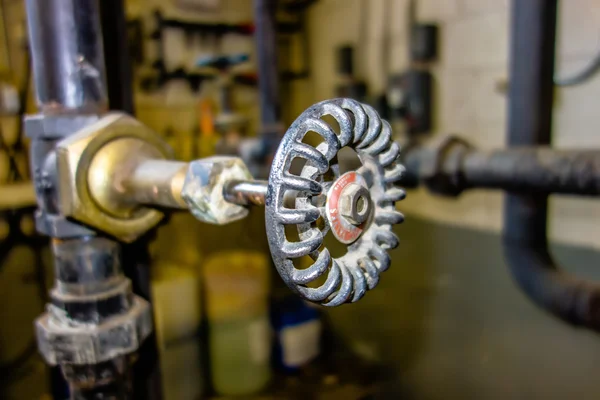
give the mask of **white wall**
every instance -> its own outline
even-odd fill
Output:
[[[503,147],[506,127],[506,96],[498,88],[507,78],[510,6],[509,0],[418,0],[417,15],[420,22],[437,22],[440,26],[440,58],[433,68],[436,77],[435,100],[435,134],[458,133],[480,148]],[[362,2],[368,2],[366,46],[362,55],[367,69],[360,76],[368,82],[371,93],[380,93],[385,81],[381,65],[382,39],[391,34],[391,71],[398,72],[407,67],[406,26],[407,0],[322,0],[310,10],[311,53],[313,61],[313,83],[308,87],[298,83],[294,105],[299,111],[313,102],[334,96],[335,79],[335,47],[346,43],[357,44],[359,40]],[[490,230],[500,230],[502,222],[502,193],[490,191],[478,191],[465,194],[458,199],[436,198],[422,190],[409,192],[409,197],[399,206],[409,215],[417,215],[442,222]],[[556,90],[553,142],[559,148],[578,148],[600,147],[600,136],[597,132],[600,122],[597,98],[600,94],[600,75],[585,85]],[[570,0],[560,2],[557,53],[557,73],[566,75],[576,72],[600,50],[600,0]],[[600,248],[600,202],[589,199],[556,197],[551,198],[550,235],[558,241]],[[388,32],[384,31],[386,15],[392,19]]]

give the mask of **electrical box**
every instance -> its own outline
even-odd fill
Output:
[[[438,46],[438,26],[433,24],[416,24],[412,29],[410,48],[411,56],[411,60],[419,62],[429,62],[437,60]]]
[[[409,70],[403,74],[392,76],[388,84],[387,97],[387,101],[391,114],[392,118],[400,118],[405,120],[408,132],[411,134],[418,134],[430,132],[432,128],[432,118],[433,76],[429,71],[421,70]]]
[[[351,46],[342,46],[337,49],[337,71],[341,78],[341,84],[338,85],[336,89],[336,95],[339,97],[348,97],[363,102],[365,101],[367,94],[367,86],[365,82],[357,79],[354,74],[354,48]]]

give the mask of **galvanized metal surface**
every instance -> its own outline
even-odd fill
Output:
[[[281,143],[273,161],[266,200],[266,220],[267,234],[272,256],[279,273],[287,285],[305,299],[328,306],[334,306],[358,300],[378,283],[380,273],[389,268],[390,260],[386,250],[398,246],[398,239],[392,232],[392,225],[403,221],[403,215],[395,210],[395,203],[405,197],[404,191],[393,186],[402,176],[404,167],[397,162],[400,147],[391,140],[391,129],[387,121],[382,121],[372,108],[349,99],[335,99],[316,104],[301,114],[288,130]],[[355,149],[364,165],[356,172],[368,177],[370,194],[374,205],[372,222],[358,239],[348,246],[346,254],[337,258],[332,257],[328,249],[323,246],[324,237],[330,228],[325,209],[326,193],[340,173],[336,158],[338,151],[345,146]],[[324,141],[315,148],[303,142],[307,132],[316,132]],[[293,260],[309,255],[315,261],[308,268],[297,269]],[[306,161],[299,176],[290,172],[291,164],[297,157]],[[285,225],[297,226],[299,241],[293,241],[286,236]],[[289,192],[296,192],[295,205],[291,208],[283,202]],[[323,120],[324,115],[333,117],[339,126],[339,133]],[[326,277],[324,284],[317,283],[321,277]]]

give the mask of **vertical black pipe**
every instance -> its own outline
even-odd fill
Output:
[[[100,9],[102,26],[111,28],[102,30],[105,47],[106,70],[109,104],[110,109],[124,111],[133,115],[135,111],[133,98],[132,65],[127,39],[127,24],[123,0],[102,0]],[[133,391],[136,397],[151,400],[160,400],[162,396],[160,366],[155,330],[142,344],[138,350],[138,362],[134,364],[132,373],[133,383]],[[148,248],[148,234],[134,243],[123,245],[123,264],[126,275],[131,279],[134,292],[152,304],[151,292],[150,259]]]
[[[134,115],[133,89],[132,80],[132,64],[128,45],[127,34],[127,24],[124,5],[124,0],[100,0],[100,17],[102,26],[106,28],[102,30],[105,53],[104,54],[106,69],[109,105],[111,109],[124,111],[130,114]]]
[[[137,352],[138,358],[132,368],[132,389],[136,399],[153,400],[159,400],[163,399],[162,390],[162,384],[160,364],[160,357],[157,344],[156,327],[155,325],[153,331],[141,345]],[[135,242],[123,245],[123,268],[126,275],[131,280],[134,293],[148,301],[152,307],[151,282],[151,260],[148,245],[155,232],[152,231]]]
[[[510,71],[510,91],[508,109],[508,127],[507,146],[542,145],[550,144],[553,100],[553,86],[557,0],[512,0]],[[545,245],[546,239],[547,195],[522,195],[508,194],[505,203],[505,211],[504,236],[510,240],[523,241]]]
[[[567,322],[600,331],[600,285],[577,279],[560,270],[548,251],[547,234],[547,195],[535,193],[528,195],[508,193],[505,202],[504,231],[504,251],[508,266],[515,281],[529,298],[541,307]],[[512,0],[512,12],[510,67],[510,85],[508,135],[508,146],[537,145],[546,145],[550,143],[553,99],[553,83],[557,0]]]
[[[256,25],[255,36],[257,51],[257,58],[259,82],[260,102],[260,112],[262,129],[268,131],[270,127],[274,126],[279,123],[280,117],[280,108],[278,84],[278,75],[276,45],[276,25],[275,16],[277,0],[254,0],[255,27]]]
[[[109,108],[126,112],[133,115],[135,111],[133,97],[132,64],[127,37],[127,25],[124,0],[100,0],[100,14],[105,52],[106,74],[106,81],[108,92]],[[162,396],[160,367],[156,333],[154,332],[143,342],[137,352],[138,359],[132,368],[132,389],[137,399],[160,400]],[[125,273],[132,282],[132,286],[135,293],[152,304],[151,291],[150,260],[148,249],[149,234],[131,244],[124,244],[122,249],[123,267]]]
[[[98,2],[94,0],[26,0],[26,8],[32,69],[38,107],[42,113],[78,113],[82,114],[103,112],[106,104],[104,60],[101,31],[101,25],[98,19]]]

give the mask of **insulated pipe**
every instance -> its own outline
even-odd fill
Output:
[[[26,9],[28,21],[30,48],[38,106],[43,113],[96,113],[106,109],[107,103],[105,80],[105,68],[102,41],[102,33],[98,15],[98,0],[26,0]]]
[[[573,278],[560,270],[549,253],[546,233],[547,227],[547,193],[517,194],[511,193],[506,196],[504,219],[504,248],[506,260],[514,279],[527,296],[543,308],[567,322],[600,331],[600,289],[598,285]],[[512,0],[512,9],[510,65],[510,87],[508,109],[509,116],[507,141],[509,146],[548,145],[551,139],[556,20],[557,16],[557,0]]]

